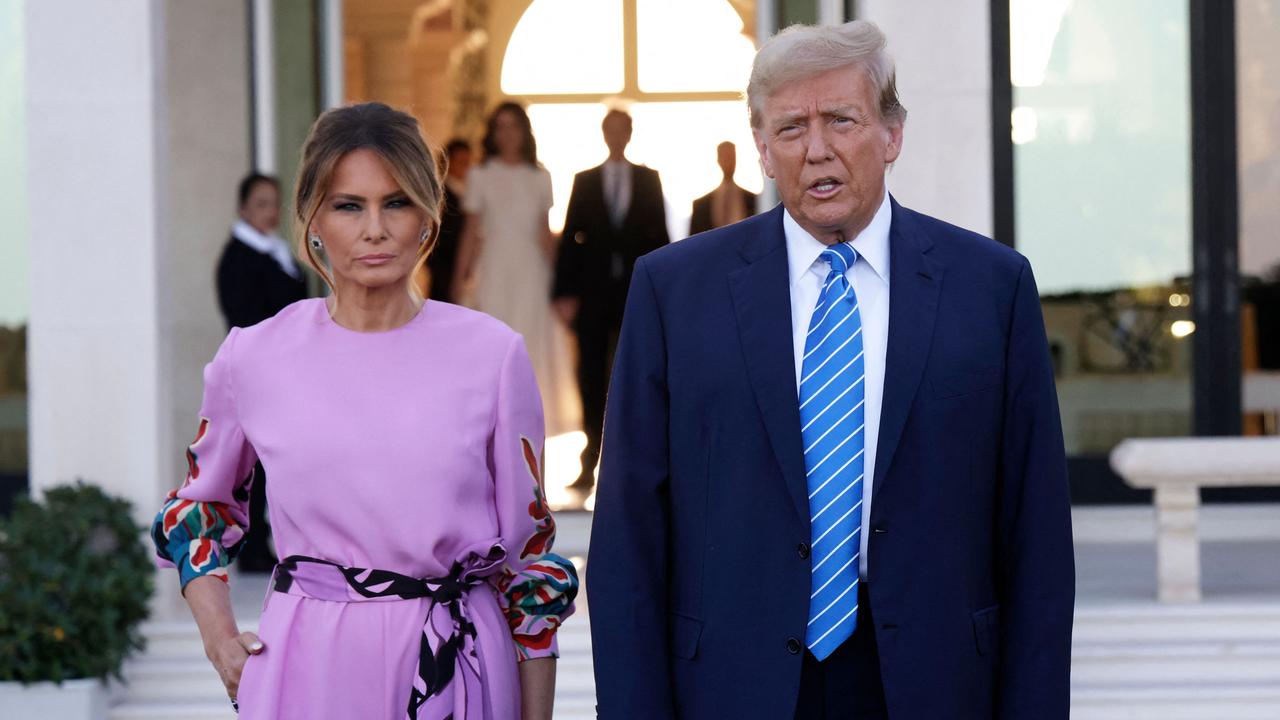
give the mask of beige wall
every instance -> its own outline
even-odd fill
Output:
[[[162,400],[161,450],[164,475],[158,484],[176,486],[185,474],[184,448],[195,432],[203,382],[202,370],[225,336],[224,322],[217,306],[213,272],[236,213],[236,185],[251,166],[248,46],[246,3],[229,0],[165,0],[164,39],[165,74],[162,97],[162,141],[158,171],[161,180],[160,237],[157,244]]]
[[[455,101],[451,70],[455,50],[466,38],[461,19],[463,1],[381,0],[374,2],[348,0],[344,4],[343,27],[347,100],[351,102],[376,101],[409,111],[417,117],[428,139],[437,146],[443,145],[453,133]]]

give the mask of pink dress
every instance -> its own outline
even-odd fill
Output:
[[[521,337],[488,315],[430,300],[411,322],[388,332],[358,333],[333,323],[322,299],[297,302],[258,326],[232,330],[207,368],[198,435],[188,450],[189,476],[163,507],[152,530],[161,564],[177,565],[183,585],[198,575],[223,578],[242,538],[255,459],[269,472],[268,507],[278,554],[304,562],[281,562],[261,617],[259,634],[267,649],[246,663],[239,690],[240,717],[250,720],[305,718],[519,718],[521,709],[517,660],[556,655],[555,630],[571,612],[578,581],[570,563],[550,553],[555,524],[545,505],[540,468],[544,429],[539,392]]]

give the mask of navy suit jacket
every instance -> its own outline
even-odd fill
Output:
[[[810,590],[809,513],[794,368],[787,255],[780,209],[662,248],[636,263],[608,400],[601,471],[587,575],[600,718],[792,718],[797,701],[802,659],[790,639],[804,639]],[[1057,401],[1037,289],[1027,259],[1001,244],[902,207],[892,204],[889,338],[872,503],[867,580],[889,716],[896,719],[1068,718],[1074,576],[1068,483]]]

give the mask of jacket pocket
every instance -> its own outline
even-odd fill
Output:
[[[699,641],[703,626],[702,621],[692,617],[678,613],[669,613],[669,638],[672,654],[679,658],[690,660],[696,656]]]
[[[999,606],[995,605],[973,613],[972,618],[976,648],[979,655],[986,656],[994,654],[997,650],[1000,632],[999,623]]]

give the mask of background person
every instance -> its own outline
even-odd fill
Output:
[[[717,146],[717,162],[722,172],[722,182],[715,190],[693,201],[689,234],[694,235],[712,229],[736,223],[756,213],[757,196],[736,184],[733,178],[736,168],[736,147],[732,142],[724,141]]]
[[[669,243],[660,175],[655,170],[629,162],[624,155],[632,136],[632,119],[626,112],[610,109],[602,121],[602,132],[610,154],[603,164],[575,176],[558,253],[553,295],[558,313],[574,329],[578,345],[578,384],[583,410],[583,428],[588,441],[581,455],[581,474],[571,487],[585,493],[594,485],[604,416],[606,392],[632,270],[637,257]]]
[[[429,297],[434,300],[455,303],[453,284],[465,215],[462,208],[463,199],[466,195],[466,179],[472,163],[471,145],[465,140],[456,137],[446,144],[444,154],[446,173],[444,179],[444,197],[438,238],[427,263],[429,271]]]
[[[550,173],[538,162],[536,145],[528,115],[518,103],[509,102],[498,105],[489,117],[483,142],[484,162],[469,172],[464,208],[467,214],[453,292],[471,307],[504,321],[524,338],[542,394],[548,434],[554,435],[579,429],[582,415],[573,387],[571,347],[568,332],[553,313],[550,298],[555,241],[547,217],[553,203]]]

